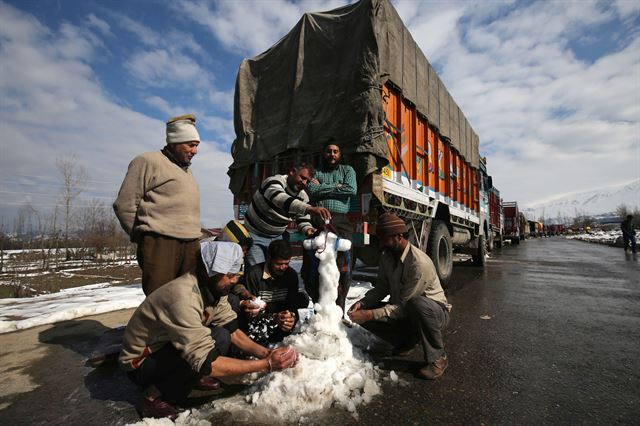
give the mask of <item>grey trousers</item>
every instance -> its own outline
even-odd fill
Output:
[[[365,328],[396,347],[405,347],[414,345],[419,340],[422,347],[426,363],[430,364],[446,354],[442,334],[449,322],[449,312],[444,306],[435,301],[424,296],[418,296],[409,300],[404,307],[405,316],[398,319],[371,320],[363,324]]]

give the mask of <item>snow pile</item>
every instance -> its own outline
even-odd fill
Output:
[[[305,241],[305,249],[316,248],[316,256],[320,261],[320,301],[314,306],[316,313],[301,328],[300,333],[288,336],[282,344],[294,346],[300,355],[299,363],[293,368],[264,376],[252,385],[245,394],[217,401],[213,405],[214,411],[228,411],[233,413],[234,419],[245,422],[255,418],[266,423],[284,421],[300,421],[305,414],[328,408],[335,404],[356,415],[356,406],[370,402],[373,397],[381,392],[378,382],[380,370],[370,362],[365,360],[361,352],[352,346],[342,320],[342,310],[335,303],[337,292],[339,273],[336,263],[336,252],[350,249],[350,241],[339,239],[333,234],[323,232],[316,239]]]
[[[122,309],[135,308],[145,299],[140,285],[112,286],[108,283],[104,283],[66,289],[56,293],[41,295],[29,298],[10,298],[0,299],[0,333],[4,333],[86,316],[104,313]]]
[[[622,246],[622,232],[619,230],[604,231],[600,230],[598,230],[588,233],[569,235],[564,238],[568,239],[572,239],[603,244],[610,245],[618,245]]]

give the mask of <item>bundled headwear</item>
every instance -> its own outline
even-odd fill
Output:
[[[188,114],[175,117],[168,120],[166,124],[166,143],[168,144],[181,143],[195,141],[200,142],[199,134],[195,126],[196,118],[194,114]]]
[[[241,247],[237,243],[221,241],[215,241],[211,239],[207,239],[200,242],[201,256],[209,277],[211,277],[217,274],[238,273],[243,262],[243,252]]]
[[[237,243],[242,246],[246,245],[251,247],[253,240],[251,236],[243,224],[236,220],[230,220],[223,229],[217,241],[228,241]]]
[[[377,236],[387,236],[407,233],[409,229],[403,220],[396,215],[392,213],[384,213],[378,218],[377,229]]]

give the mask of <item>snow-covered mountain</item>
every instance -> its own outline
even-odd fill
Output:
[[[595,190],[572,194],[529,206],[524,206],[523,210],[528,219],[537,219],[544,216],[549,223],[565,221],[557,219],[566,219],[584,215],[597,217],[612,215],[617,207],[624,204],[629,210],[640,209],[640,179],[628,183]]]

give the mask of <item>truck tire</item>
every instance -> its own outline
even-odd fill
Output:
[[[512,245],[513,244],[519,245],[520,243],[520,238],[518,237],[513,237],[515,238],[511,238]]]
[[[433,223],[427,248],[427,253],[433,262],[438,276],[442,285],[446,286],[451,278],[453,263],[453,252],[451,236],[445,223],[436,219]]]
[[[473,263],[475,266],[484,267],[486,264],[487,245],[488,245],[485,235],[478,235],[478,247],[475,254],[472,255]]]
[[[486,240],[487,242],[487,250],[490,252],[492,252],[494,248],[494,238],[493,231],[490,231]]]
[[[499,235],[499,237],[496,243],[496,247],[499,249],[501,249],[503,246],[503,236],[501,232]]]

